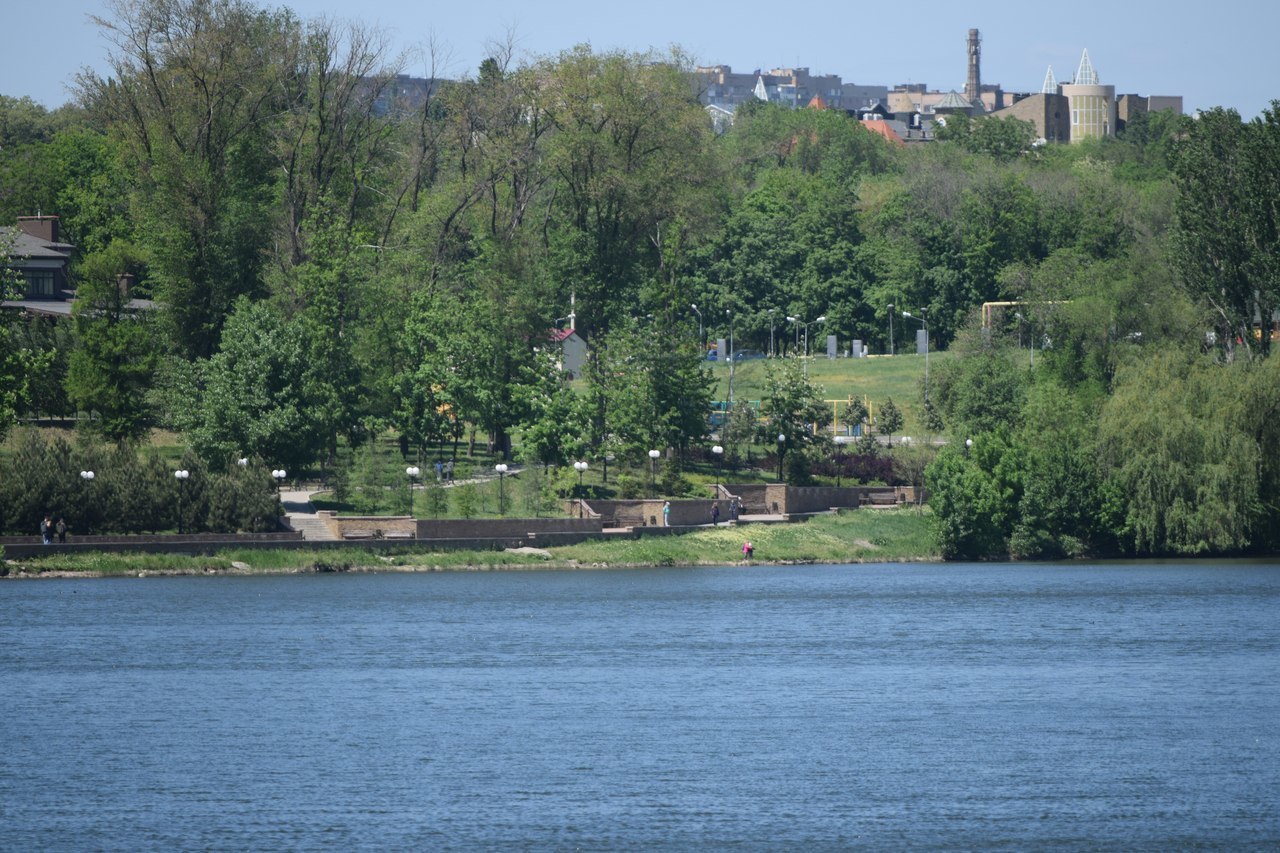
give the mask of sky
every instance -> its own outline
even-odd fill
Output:
[[[799,5],[751,1],[694,3],[665,0],[613,3],[578,0],[481,0],[474,4],[433,0],[257,0],[260,6],[288,6],[301,18],[353,19],[382,28],[397,49],[411,50],[434,42],[439,77],[472,77],[492,44],[513,38],[520,59],[548,56],[585,42],[597,50],[662,51],[676,44],[700,65],[729,64],[737,71],[806,66],[813,74],[838,74],[847,82],[870,84],[926,83],[932,90],[964,89],[967,30],[976,26],[982,33],[982,80],[1010,91],[1038,91],[1051,64],[1058,82],[1069,82],[1086,48],[1102,84],[1114,85],[1118,94],[1183,95],[1185,112],[1216,106],[1232,107],[1250,119],[1280,97],[1280,52],[1273,44],[1280,25],[1280,4],[1274,0],[1164,0],[1158,4],[1107,0],[1073,0],[1069,3],[923,0],[904,4],[817,0]],[[111,17],[108,0],[53,0],[49,4],[4,0],[0,18],[0,95],[27,96],[51,108],[70,100],[73,77],[83,66],[105,74],[109,45],[88,16]],[[425,77],[431,66],[420,57],[407,63],[404,72]]]

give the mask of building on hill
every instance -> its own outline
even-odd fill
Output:
[[[1086,47],[1083,53],[1075,76],[1071,84],[1064,84],[1059,87],[1061,94],[1067,99],[1070,117],[1071,141],[1078,142],[1083,140],[1111,137],[1116,134],[1117,108],[1114,86],[1101,84],[1096,71],[1093,67]]]
[[[698,95],[701,103],[730,110],[749,100],[762,100],[794,108],[808,106],[816,96],[829,108],[850,110],[865,106],[876,100],[883,100],[887,87],[844,83],[839,75],[813,75],[808,68],[780,68],[764,71],[758,69],[750,73],[735,73],[728,64],[696,68],[695,74],[700,83]]]
[[[60,241],[60,220],[56,215],[19,216],[17,227],[0,228],[0,248],[7,252],[6,266],[18,274],[22,290],[15,298],[3,300],[2,307],[7,310],[17,310],[28,316],[67,317],[71,315],[76,292],[69,274],[69,265],[75,246]],[[154,305],[149,299],[129,299],[126,310],[150,310]],[[133,276],[127,275],[120,278],[119,285],[126,296],[133,283]]]
[[[1055,92],[1043,93],[1014,96],[1012,105],[991,114],[994,118],[1013,118],[1031,122],[1034,126],[1038,137],[1048,142],[1059,142],[1066,143],[1071,141],[1071,130],[1069,105],[1066,97]]]
[[[1116,133],[1122,132],[1130,121],[1140,115],[1163,111],[1171,111],[1177,115],[1181,115],[1183,111],[1183,100],[1181,96],[1145,96],[1134,94],[1126,94],[1116,97]]]
[[[69,304],[74,295],[69,275],[69,265],[74,246],[60,241],[60,217],[47,215],[17,217],[17,226],[0,229],[0,245],[7,253],[6,267],[18,274],[21,291],[14,300],[5,300],[4,308],[16,308],[39,307],[43,304],[51,308],[59,303]]]

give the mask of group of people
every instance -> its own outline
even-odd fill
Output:
[[[437,460],[434,467],[437,482],[450,483],[454,483],[454,462],[452,458],[448,460]]]
[[[60,545],[66,542],[66,538],[67,526],[64,519],[59,517],[55,523],[50,515],[46,514],[40,524],[40,532],[44,546],[53,544],[55,534]]]

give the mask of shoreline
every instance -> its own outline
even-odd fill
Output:
[[[525,563],[435,565],[431,564],[379,565],[348,565],[340,567],[255,567],[144,569],[136,571],[80,570],[55,569],[46,571],[30,570],[24,566],[8,566],[9,571],[0,575],[0,581],[169,577],[232,577],[343,574],[369,574],[388,573],[419,574],[550,571],[604,571],[661,568],[744,568],[830,564],[828,560],[804,559],[754,560],[737,562],[703,561],[690,563],[586,562],[575,560],[553,560]],[[917,558],[886,558],[882,559],[850,558],[838,564],[846,564],[946,562],[939,557],[922,556]]]

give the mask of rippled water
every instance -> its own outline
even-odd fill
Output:
[[[746,848],[1270,847],[1280,839],[1280,566],[1234,563],[1106,566],[893,565],[532,573],[138,579],[0,582],[0,705],[5,710],[0,772],[0,849],[141,849]]]

